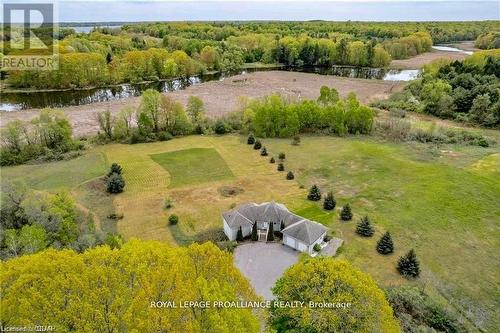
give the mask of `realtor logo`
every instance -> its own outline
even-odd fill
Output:
[[[58,31],[58,26],[55,21],[55,4],[50,2],[40,3],[23,3],[15,2],[11,3],[3,2],[1,6],[2,12],[2,19],[0,39],[0,69],[5,71],[28,70],[54,70],[58,68],[58,47],[57,43]]]

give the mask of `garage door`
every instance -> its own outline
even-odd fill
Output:
[[[298,250],[302,252],[303,252],[307,251],[307,247],[304,243],[300,242],[298,242]]]
[[[294,248],[296,248],[295,243],[295,239],[288,237],[286,237],[285,240],[286,240],[286,244],[291,247]]]

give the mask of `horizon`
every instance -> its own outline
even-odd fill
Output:
[[[289,0],[267,1],[254,0],[240,1],[214,0],[205,1],[193,0],[184,0],[162,1],[155,0],[143,1],[127,1],[119,2],[114,0],[85,2],[73,0],[58,1],[56,20],[61,23],[76,23],[80,24],[103,23],[175,22],[198,21],[205,22],[220,22],[277,21],[293,22],[297,21],[370,22],[446,22],[469,21],[488,21],[500,19],[500,2],[489,0],[470,1],[458,0],[430,0],[418,1],[400,0],[396,1],[382,0],[369,0],[349,2],[342,0],[330,1],[326,0],[312,1]]]

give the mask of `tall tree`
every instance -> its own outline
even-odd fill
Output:
[[[401,332],[398,322],[393,316],[393,312],[385,297],[384,292],[378,287],[373,278],[355,268],[346,261],[332,258],[322,257],[324,258],[311,258],[301,261],[289,268],[274,286],[273,291],[277,302],[292,302],[300,300],[306,303],[344,303],[348,299],[352,306],[336,309],[327,309],[309,306],[301,307],[271,307],[270,312],[269,324],[279,333],[290,332]],[[354,306],[354,304],[363,304],[363,306]]]

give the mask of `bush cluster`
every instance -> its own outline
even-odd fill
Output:
[[[355,134],[370,134],[372,127],[374,114],[371,108],[361,105],[353,93],[349,94],[347,98],[342,100],[338,100],[338,93],[332,88],[322,87],[318,101],[305,100],[298,102],[293,102],[280,95],[276,94],[259,99],[249,101],[243,110],[247,123],[246,127],[260,137],[297,137],[298,133],[309,132],[338,135]],[[300,141],[296,139],[296,145]]]
[[[1,131],[1,136],[2,146],[0,149],[0,166],[5,166],[22,164],[34,160],[47,161],[69,159],[80,155],[80,151],[84,149],[86,145],[81,141],[77,141],[72,138],[72,127],[64,112],[49,109],[45,109],[41,111],[39,116],[28,122],[17,120],[8,123]]]

